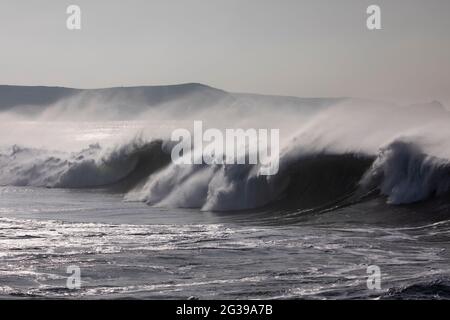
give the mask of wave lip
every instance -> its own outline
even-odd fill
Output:
[[[426,200],[430,198],[442,196],[450,191],[450,161],[425,154],[418,145],[412,142],[397,140],[382,149],[370,169],[364,176],[361,181],[361,185],[365,187],[375,187],[379,189],[382,194],[388,197],[388,204],[407,204]]]

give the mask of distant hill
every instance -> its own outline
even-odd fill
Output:
[[[161,86],[118,87],[99,89],[77,89],[61,87],[29,86],[18,86],[0,85],[0,110],[7,110],[19,106],[46,106],[56,103],[61,100],[73,97],[77,95],[83,95],[84,100],[95,99],[113,101],[128,99],[131,102],[150,106],[159,104],[191,95],[195,93],[200,94],[205,99],[212,101],[223,99],[227,94],[226,92],[200,84],[190,83],[188,84]]]
[[[221,112],[225,108],[231,111],[235,111],[244,116],[271,109],[289,110],[316,111],[321,108],[334,103],[340,99],[316,98],[305,98],[236,93],[232,93],[197,83],[190,83],[186,84],[161,86],[118,87],[99,89],[78,89],[59,87],[29,86],[18,86],[0,85],[0,111],[9,111],[31,117],[44,111],[49,107],[54,107],[56,110],[55,114],[61,115],[71,113],[94,114],[105,119],[133,119],[138,115],[151,110],[155,107],[161,107],[169,114],[185,115],[207,109],[217,108],[217,112]]]

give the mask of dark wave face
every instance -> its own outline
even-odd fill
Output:
[[[50,188],[101,188],[124,194],[127,200],[144,201],[150,205],[186,208],[196,208],[209,211],[280,210],[285,211],[312,212],[331,210],[379,197],[389,205],[425,203],[445,203],[450,189],[450,166],[443,160],[423,154],[413,145],[399,141],[393,143],[381,151],[377,157],[360,154],[332,154],[322,153],[302,155],[292,160],[291,151],[282,156],[280,172],[274,176],[257,175],[258,165],[177,165],[171,162],[171,143],[158,140],[148,142],[138,139],[117,148],[105,150],[97,144],[77,153],[50,152],[45,150],[23,148],[15,146],[0,156],[0,163],[5,169],[0,177],[0,184],[7,186],[38,186]],[[193,188],[191,195],[183,191],[183,185]],[[223,184],[214,184],[214,180],[233,186],[223,189]],[[181,189],[182,198],[177,198]]]

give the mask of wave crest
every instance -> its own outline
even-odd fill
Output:
[[[131,201],[142,201],[157,207],[198,208],[207,211],[227,211],[252,209],[270,206],[293,209],[318,209],[333,207],[360,200],[370,191],[378,190],[381,195],[386,197],[389,204],[408,204],[444,195],[450,191],[450,164],[448,160],[429,155],[422,150],[418,144],[399,138],[381,149],[377,157],[356,153],[330,153],[319,151],[303,153],[291,145],[281,153],[279,174],[272,176],[260,176],[258,165],[181,165],[170,162],[171,142],[160,140],[145,141],[141,138],[136,138],[115,148],[103,148],[96,143],[77,153],[67,153],[14,146],[0,153],[0,185],[75,188],[109,187],[126,194],[125,199]]]
[[[428,155],[422,151],[420,147],[415,143],[402,140],[397,140],[382,149],[370,169],[364,176],[361,181],[361,185],[367,187],[369,186],[378,188],[382,194],[388,197],[388,203],[393,204],[407,204],[428,199],[435,196],[440,196],[450,191],[450,163],[447,159],[443,159]]]
[[[145,142],[141,139],[137,138],[132,141],[114,148],[103,149],[99,144],[94,144],[77,153],[69,153],[21,147],[16,145],[9,150],[0,153],[0,165],[1,169],[0,180],[0,185],[27,186],[63,188],[85,188],[106,186],[121,182],[129,184],[143,178],[146,174],[165,164],[168,160],[163,149],[162,141],[158,140]]]

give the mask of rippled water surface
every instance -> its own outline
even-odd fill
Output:
[[[409,218],[415,212],[410,208],[388,207],[378,199],[329,212],[316,213],[268,212],[207,213],[196,210],[169,210],[154,208],[138,203],[124,202],[121,196],[99,190],[67,190],[15,187],[0,188],[0,295],[4,298],[18,297],[129,298],[187,298],[192,296],[205,299],[284,298],[448,298],[450,220],[416,213],[416,219]],[[370,264],[379,266],[382,273],[381,290],[367,290],[367,268]],[[67,266],[78,266],[81,270],[82,286],[78,291],[66,288]]]

